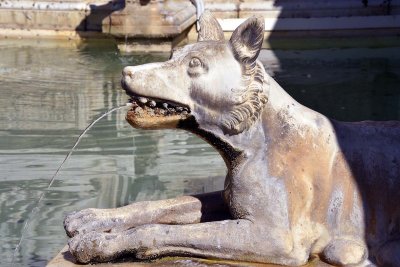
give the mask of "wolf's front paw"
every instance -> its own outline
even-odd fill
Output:
[[[114,242],[118,235],[113,234],[96,232],[88,232],[90,233],[77,235],[68,241],[69,250],[76,260],[81,263],[98,262],[104,262],[112,260],[122,253],[118,253],[118,242]]]
[[[118,229],[123,223],[123,219],[119,218],[104,210],[98,209],[86,209],[81,211],[68,214],[64,220],[64,228],[68,236],[71,237],[75,236],[75,235],[87,233],[92,231],[107,232]]]

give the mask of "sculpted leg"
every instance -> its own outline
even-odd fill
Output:
[[[93,232],[76,236],[69,241],[70,252],[82,263],[94,261],[108,261],[124,254],[132,254],[141,259],[148,259],[160,256],[177,256],[181,255],[190,256],[259,262],[268,262],[296,266],[301,265],[307,262],[308,256],[301,258],[296,258],[291,253],[293,245],[288,235],[278,229],[272,232],[276,236],[272,236],[267,232],[260,232],[262,226],[258,226],[248,220],[240,219],[184,225],[163,225],[157,224],[145,225],[122,232],[116,233],[107,233]]]
[[[333,239],[327,246],[322,253],[322,257],[326,262],[336,266],[364,266],[363,264],[366,260],[368,256],[367,248],[364,244],[348,239]]]
[[[166,200],[137,202],[126,206],[114,209],[87,209],[67,215],[64,221],[64,227],[68,236],[72,237],[78,234],[86,233],[91,231],[112,232],[116,232],[126,230],[140,225],[157,223],[164,224],[188,224],[217,219],[225,219],[229,218],[229,212],[222,198],[222,191],[193,196],[184,196]]]

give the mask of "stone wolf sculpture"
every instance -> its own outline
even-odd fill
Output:
[[[133,107],[126,116],[131,126],[145,129],[164,128],[177,128],[191,131],[211,144],[223,157],[228,170],[223,191],[194,196],[184,196],[166,200],[140,202],[116,209],[87,209],[67,216],[64,225],[70,239],[69,250],[80,263],[109,261],[125,254],[131,254],[140,259],[149,259],[162,256],[178,255],[268,263],[296,266],[306,264],[311,255],[317,255],[325,262],[339,266],[400,266],[400,122],[339,122],[328,118],[297,103],[267,74],[257,58],[262,45],[264,28],[263,19],[253,17],[247,20],[234,31],[230,40],[225,43],[223,33],[217,21],[207,12],[200,19],[199,42],[174,50],[171,60],[123,69],[122,86],[131,97]]]

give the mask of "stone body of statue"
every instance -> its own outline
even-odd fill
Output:
[[[230,40],[226,42],[220,26],[207,11],[200,20],[199,42],[177,49],[167,62],[124,68],[122,86],[132,98],[133,107],[126,116],[131,126],[145,129],[178,128],[193,132],[211,144],[222,156],[228,169],[224,191],[194,196],[182,196],[174,199],[134,203],[124,207],[109,210],[89,209],[68,215],[63,223],[70,238],[69,249],[79,262],[109,261],[127,253],[141,259],[178,255],[268,263],[296,266],[305,264],[313,253],[326,262],[338,266],[400,266],[400,122],[339,122],[326,117],[297,103],[267,74],[257,58],[262,45],[264,29],[263,19],[254,17],[247,20],[234,31]]]

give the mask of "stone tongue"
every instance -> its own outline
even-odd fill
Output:
[[[144,108],[138,107],[134,110],[129,110],[126,116],[126,119],[133,127],[138,128],[146,129],[169,128],[176,128],[180,120],[187,118],[187,112],[185,115],[181,114],[175,114],[166,116],[158,114],[153,111],[153,113],[149,112],[150,108]]]

